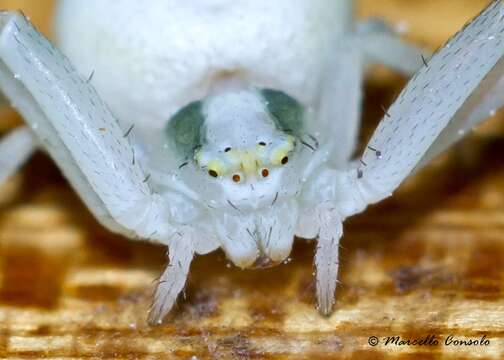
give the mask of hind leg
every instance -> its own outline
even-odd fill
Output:
[[[34,135],[27,127],[23,126],[14,130],[0,139],[0,185],[10,176],[20,168],[34,152],[36,149],[38,144]]]
[[[431,57],[431,53],[427,50],[417,46],[404,40],[387,24],[383,21],[378,19],[370,19],[357,23],[356,29],[355,39],[360,49],[364,54],[368,62],[373,63],[382,64],[391,68],[408,76],[412,75]]]

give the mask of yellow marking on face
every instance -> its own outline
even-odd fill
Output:
[[[294,146],[294,139],[292,136],[288,136],[286,140],[275,148],[272,152],[271,155],[270,160],[271,164],[272,164],[276,166],[282,165],[282,160],[293,150]]]
[[[207,169],[212,177],[216,174],[220,177],[230,176],[236,182],[242,182],[243,179],[249,177],[257,177],[264,178],[269,176],[271,167],[279,167],[287,163],[289,153],[294,149],[295,143],[294,137],[288,136],[271,150],[271,146],[262,145],[258,145],[248,149],[228,149],[223,153],[212,158],[211,152],[198,151],[195,155],[195,161],[201,166]],[[242,174],[240,181],[236,181],[238,178],[237,174]]]
[[[207,164],[208,171],[214,171],[219,176],[223,176],[227,174],[228,170],[224,163],[219,159],[213,159]]]
[[[235,167],[239,168],[240,163],[242,155],[240,150],[232,149],[231,149],[224,154],[224,157]]]
[[[223,155],[227,158],[228,162],[232,164],[230,172],[237,171],[241,171],[247,176],[252,176],[256,174],[258,169],[261,165],[262,161],[256,149],[249,150],[249,149],[242,150],[240,149],[233,149],[228,151]]]
[[[253,176],[257,173],[258,165],[258,159],[257,155],[254,151],[244,150],[246,151],[242,151],[241,163],[241,167],[246,176]]]

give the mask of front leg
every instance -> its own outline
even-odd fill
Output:
[[[358,168],[349,170],[356,179],[356,191],[364,195],[367,203],[374,203],[390,195],[416,167],[422,166],[486,117],[492,109],[496,110],[504,104],[503,96],[498,92],[502,87],[501,80],[504,69],[504,0],[495,0],[480,15],[467,24],[442,47],[434,55],[413,77],[389,109],[372,136],[361,158]]]
[[[210,235],[195,237],[192,229],[181,224],[190,224],[201,220],[201,209],[183,195],[173,191],[156,193],[149,183],[149,177],[135,156],[134,149],[127,134],[88,81],[80,76],[69,61],[18,12],[0,12],[0,88],[20,113],[97,219],[111,230],[131,237],[148,239],[162,243],[170,247],[170,266],[163,276],[170,278],[159,284],[151,319],[156,322],[171,308],[179,292],[183,287],[194,251],[209,250],[208,244],[215,244]]]
[[[336,241],[339,221],[364,210],[366,206],[390,195],[419,162],[432,144],[470,95],[486,84],[484,79],[487,74],[502,78],[502,66],[497,63],[504,57],[504,42],[501,35],[504,31],[504,0],[495,1],[474,20],[466,26],[432,57],[428,64],[419,71],[403,91],[375,132],[360,162],[339,170],[333,169],[327,163],[311,173],[309,181],[303,193],[304,211],[305,216],[298,225],[298,236],[309,238],[319,235],[319,244],[316,263],[327,267],[327,274],[317,274],[317,292],[319,299],[320,310],[329,312],[333,286],[328,280],[336,281],[337,261]],[[319,221],[311,215],[319,204],[329,204],[336,204],[334,215],[319,215]],[[465,121],[455,121],[453,130],[464,129]],[[501,107],[503,98],[497,96],[494,101]],[[327,208],[320,214],[326,214],[332,208]]]
[[[155,325],[161,324],[163,319],[173,306],[176,300],[178,295],[184,288],[192,259],[195,251],[193,244],[192,237],[196,234],[194,229],[185,227],[176,232],[170,241],[169,258],[169,263],[160,278],[159,278],[152,306],[150,311],[148,320],[150,324]]]

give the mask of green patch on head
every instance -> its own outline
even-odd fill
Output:
[[[191,103],[180,110],[174,115],[170,119],[166,127],[166,132],[167,136],[172,143],[179,154],[186,158],[192,157],[196,148],[201,146],[204,142],[205,138],[203,126],[204,122],[204,116],[202,111],[203,105],[201,101],[197,101]]]
[[[277,128],[289,134],[299,137],[301,136],[303,132],[305,111],[303,106],[300,103],[290,96],[281,91],[269,89],[262,89],[260,92],[266,103],[267,109],[272,116],[276,124]]]

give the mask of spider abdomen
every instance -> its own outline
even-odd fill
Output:
[[[216,81],[224,74],[232,74],[255,86],[281,90],[291,94],[304,104],[309,105],[315,101],[317,84],[326,53],[330,46],[333,35],[336,2],[329,0],[275,0],[247,0],[238,2],[231,0],[151,0],[148,5],[134,0],[74,0],[60,2],[55,30],[59,44],[63,51],[85,76],[94,72],[93,84],[122,122],[160,130],[173,114],[188,103],[205,97]]]

